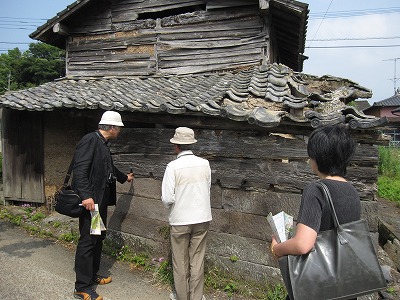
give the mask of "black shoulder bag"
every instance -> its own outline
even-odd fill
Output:
[[[376,292],[385,288],[386,283],[371,240],[368,226],[365,220],[360,220],[344,224],[339,224],[338,220],[328,188],[323,182],[317,182],[330,206],[331,214],[335,225],[334,229],[320,232],[317,236],[316,242],[313,248],[308,254],[296,256],[292,255],[284,256],[279,259],[280,270],[289,296],[291,300],[328,299],[349,299]]]
[[[74,191],[72,189],[69,183],[74,162],[73,158],[68,170],[62,187],[56,192],[55,197],[55,210],[59,213],[71,217],[76,218],[80,216],[84,208],[78,204],[82,204],[82,200],[78,194]]]

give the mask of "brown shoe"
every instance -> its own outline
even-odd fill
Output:
[[[103,300],[103,297],[97,294],[97,292],[92,288],[82,291],[75,291],[73,295],[75,296],[73,297],[77,299],[90,300]]]
[[[96,278],[92,281],[95,283],[99,285],[104,285],[109,283],[112,282],[112,277],[110,276],[107,277],[99,275],[96,275]]]

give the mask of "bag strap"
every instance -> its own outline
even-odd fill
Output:
[[[65,178],[64,183],[63,185],[66,186],[68,185],[69,180],[71,176],[72,171],[74,163],[74,156],[72,159],[69,167]]]
[[[315,184],[319,185],[325,198],[328,203],[330,207],[331,216],[332,216],[335,228],[339,239],[341,244],[347,244],[348,242],[341,233],[342,231],[343,233],[342,227],[339,222],[337,216],[333,203],[331,195],[327,186],[323,182],[319,181]]]
[[[70,178],[71,177],[72,169],[73,171],[74,159],[75,155],[74,155],[69,166],[66,176],[64,181],[63,186],[67,186]],[[95,132],[98,138],[101,139],[101,138],[98,132],[97,131]],[[95,149],[94,155],[94,157],[97,151],[97,146]]]

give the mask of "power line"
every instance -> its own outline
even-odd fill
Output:
[[[0,29],[5,29],[20,30],[31,30],[34,28],[19,27],[1,27],[0,25]]]
[[[30,20],[43,21],[47,21],[47,19],[30,18],[25,18],[21,17],[15,18],[17,17],[4,17],[0,16],[0,19],[4,19],[19,20]]]
[[[396,47],[400,47],[400,45],[342,45],[338,46],[309,46],[305,48],[312,49],[328,49],[345,48],[385,48]]]
[[[315,42],[321,42],[340,41],[361,41],[372,40],[376,40],[395,39],[399,39],[400,37],[400,36],[394,36],[392,37],[372,37],[356,38],[352,37],[346,38],[340,38],[322,39],[316,39],[312,40]]]
[[[361,16],[376,14],[384,14],[399,13],[400,11],[400,7],[392,7],[390,8],[384,8],[368,9],[360,10],[338,11],[333,12],[315,13],[310,13],[309,16],[309,20],[317,19],[338,18],[350,17]]]
[[[333,1],[334,0],[331,0],[331,1],[327,9],[324,14],[324,16],[323,16],[321,21],[314,35],[309,44],[309,46],[311,45],[317,34],[321,26],[323,21],[325,18],[325,16],[328,12],[331,5]]]
[[[0,40],[0,44],[31,44],[28,42],[1,42]]]

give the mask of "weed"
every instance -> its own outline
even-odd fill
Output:
[[[75,244],[77,243],[79,238],[77,234],[73,233],[65,233],[67,234],[62,234],[60,238],[60,240],[67,241],[65,242],[75,243]]]
[[[145,268],[148,264],[149,258],[147,254],[140,253],[142,254],[136,254],[132,257],[130,261],[131,261],[136,268]]]
[[[0,218],[3,219],[10,219],[11,216],[9,212],[5,209],[1,209],[0,212]]]
[[[286,294],[287,294],[285,289],[282,285],[278,284],[278,285],[271,287],[267,287],[267,299],[270,300],[281,300],[286,298]]]
[[[112,252],[112,256],[116,258],[117,260],[122,261],[130,261],[133,254],[129,247],[124,245],[120,249],[116,249],[116,250]]]
[[[9,219],[12,224],[19,226],[21,225],[22,217],[20,216],[12,216],[10,215]]]
[[[160,263],[158,267],[156,267],[154,273],[154,277],[157,281],[163,283],[161,284],[166,284],[170,286],[173,286],[174,282],[173,276],[173,272],[172,263],[167,260],[165,260]]]
[[[238,257],[235,255],[231,255],[230,257],[230,261],[233,262],[233,263],[238,261]]]
[[[238,291],[238,289],[236,285],[232,280],[231,282],[230,282],[225,286],[223,290],[227,293],[228,297],[232,297],[234,293]]]
[[[379,197],[385,198],[391,201],[396,201],[400,205],[400,148],[383,147],[379,147],[379,162],[378,193]]]
[[[159,232],[162,237],[166,240],[168,240],[170,236],[170,227],[168,226],[164,226],[160,228],[159,227]]]
[[[61,226],[61,222],[59,221],[54,221],[52,224],[53,227],[55,228],[59,228]]]
[[[272,286],[266,283],[268,282],[263,283],[258,281],[254,282],[247,279],[245,280],[228,273],[228,274],[216,267],[213,267],[206,271],[205,280],[206,289],[210,290],[221,290],[225,292],[230,299],[234,294],[241,295],[252,299],[273,300],[281,300],[285,299],[286,295],[285,290],[283,286],[279,284],[275,286]]]
[[[392,287],[388,287],[386,290],[388,293],[392,295],[395,294],[396,290],[395,288],[391,286]]]
[[[32,221],[39,221],[45,218],[46,216],[45,214],[41,212],[38,212],[34,214],[30,217],[31,222]]]

